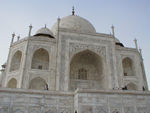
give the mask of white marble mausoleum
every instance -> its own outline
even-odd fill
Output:
[[[29,35],[24,38],[17,37],[17,41],[14,42],[15,34],[12,35],[12,40],[11,42],[7,61],[2,67],[1,72],[0,87],[0,113],[150,113],[150,93],[148,89],[147,81],[145,73],[142,55],[137,46],[134,48],[125,47],[115,36],[114,31],[114,27],[112,26],[112,34],[97,33],[93,25],[87,20],[75,14],[73,9],[72,13],[73,14],[63,18],[59,18],[50,30],[46,26],[40,29],[33,35],[31,35],[32,26],[29,26]]]

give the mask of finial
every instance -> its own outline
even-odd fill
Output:
[[[45,23],[45,28],[47,28],[47,25]]]
[[[143,49],[139,48],[139,51],[142,56],[142,50]]]
[[[74,15],[75,14],[74,7],[73,5],[72,10],[72,15]]]
[[[15,33],[13,33],[12,36],[11,45],[13,43],[15,35]]]
[[[136,49],[138,50],[138,48],[137,39],[135,38],[134,40]]]
[[[27,36],[31,36],[31,31],[33,27],[31,23],[30,25],[29,28],[29,35]]]
[[[142,58],[143,61],[142,50],[139,46],[139,52]]]
[[[59,29],[60,19],[61,21],[60,17],[57,18],[57,22],[58,26],[57,24],[58,29],[57,29],[59,33]]]
[[[31,29],[33,27],[31,23],[29,27]]]
[[[15,37],[15,33],[13,33],[12,36],[13,39]]]
[[[60,20],[61,20],[59,16],[57,19],[57,23],[60,24]]]
[[[60,17],[59,18],[58,16],[57,21],[60,21]]]
[[[112,35],[115,36],[114,30],[114,26],[113,25],[111,26],[112,30]]]
[[[20,38],[20,34],[17,38],[18,42]]]

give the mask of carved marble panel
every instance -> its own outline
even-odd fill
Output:
[[[121,111],[120,107],[116,107],[118,106],[111,108],[111,112],[109,113],[121,113]]]
[[[25,113],[25,109],[22,107],[13,107],[13,113]]]
[[[10,103],[11,99],[10,97],[6,95],[2,95],[0,98],[0,104],[9,103]]]
[[[108,111],[107,107],[103,106],[96,106],[96,108],[95,113],[108,113]]]
[[[137,107],[137,113],[147,113],[147,111],[146,107]]]
[[[40,107],[31,107],[28,112],[29,113],[41,113],[41,111]]]
[[[141,106],[142,105],[146,105],[147,103],[146,102],[146,98],[143,96],[137,96],[136,101],[137,105]]]
[[[47,107],[44,113],[56,113],[57,111],[55,107]]]
[[[121,99],[122,98],[118,95],[114,95],[116,96],[113,96],[109,98],[109,102],[111,106],[120,106],[122,102]]]
[[[0,113],[8,113],[8,107],[0,107]]]
[[[59,101],[59,105],[62,106],[68,106],[72,105],[73,102],[71,98],[60,98]]]
[[[69,51],[70,55],[69,53],[70,58],[75,54],[82,51],[86,50],[90,50],[96,53],[101,56],[105,57],[106,55],[106,48],[103,46],[93,45],[78,43],[69,43]]]
[[[25,113],[25,112],[19,109],[15,110],[17,111],[13,111],[13,113]]]
[[[29,102],[33,104],[37,104],[41,103],[41,98],[33,98],[31,96]]]
[[[66,107],[59,107],[59,111],[58,109],[59,112],[57,113],[74,113],[72,111],[73,109]]]
[[[124,107],[124,113],[135,113],[134,108],[135,107]]]
[[[147,108],[147,113],[150,113],[150,107]]]
[[[93,109],[92,106],[87,105],[83,105],[81,106],[80,107],[80,113],[93,113]]]
[[[57,103],[57,98],[46,98],[45,100],[45,104],[50,105],[56,105]]]
[[[136,98],[132,96],[126,95],[122,96],[123,98],[123,104],[130,106],[128,105],[134,105],[136,100]]]

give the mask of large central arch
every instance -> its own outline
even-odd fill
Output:
[[[95,53],[89,50],[85,50],[83,51],[78,53],[74,55],[70,63],[70,88],[71,90],[75,90],[76,88],[91,89],[104,89],[105,85],[105,83],[104,83],[106,79],[104,75],[104,70],[103,61],[101,57]]]

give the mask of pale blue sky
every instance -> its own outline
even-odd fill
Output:
[[[67,16],[71,14],[71,9],[74,4],[75,7],[75,14],[85,18],[91,22],[99,33],[110,33],[111,29],[110,28],[112,24],[115,26],[115,35],[125,46],[130,47],[135,47],[133,42],[134,38],[138,38],[138,44],[143,51],[143,55],[146,73],[149,85],[150,87],[150,59],[149,61],[150,55],[150,0],[0,0],[0,40],[1,38],[0,45],[0,64],[3,64],[7,59],[9,47],[11,39],[11,34],[14,32],[22,38],[28,35],[28,27],[32,22],[33,28],[32,35],[40,28],[46,24],[50,29],[56,21],[57,17],[62,17]]]

